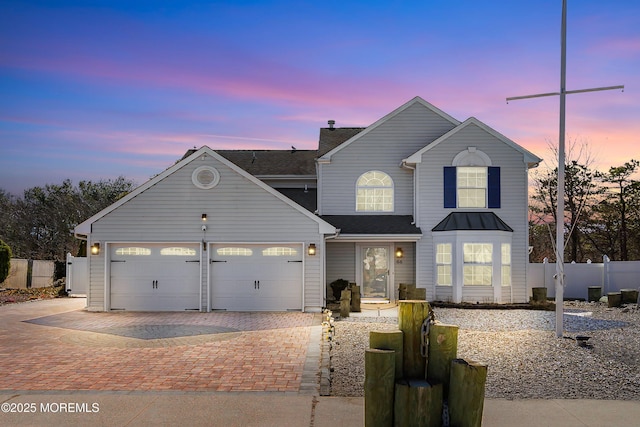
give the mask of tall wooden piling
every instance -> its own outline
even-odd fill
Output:
[[[480,427],[482,423],[482,418],[487,372],[487,365],[462,359],[454,359],[451,365],[448,403],[450,420],[450,425],[458,427]]]
[[[440,427],[443,403],[443,389],[442,384],[432,384],[424,380],[401,380],[396,382],[396,393],[394,407],[394,427]]]
[[[458,326],[452,325],[448,325],[437,322],[430,325],[429,336],[429,347],[427,373],[427,378],[429,382],[435,381],[443,384],[445,400],[447,398],[449,390],[450,373],[451,363],[457,356]]]
[[[365,427],[393,427],[394,413],[395,369],[395,352],[391,350],[367,349],[365,352],[365,380],[364,385],[365,423]]]
[[[340,309],[340,316],[343,318],[349,317],[350,310],[351,304],[351,291],[350,289],[346,289],[341,292]]]
[[[355,284],[350,284],[351,286],[351,299],[350,308],[351,312],[357,312],[355,313],[361,312],[361,303],[360,286],[359,286],[354,283]]]
[[[399,328],[403,333],[403,370],[405,378],[412,379],[425,379],[427,359],[422,354],[422,346],[423,342],[422,331],[423,322],[430,316],[431,308],[427,301],[407,300],[405,301],[399,301],[398,316],[398,324]]]
[[[396,379],[403,378],[403,333],[399,330],[388,330],[386,331],[371,331],[369,338],[370,348],[389,350],[395,351],[395,375]]]

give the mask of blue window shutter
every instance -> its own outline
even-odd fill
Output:
[[[456,208],[456,167],[450,166],[444,166],[444,208]]]
[[[488,167],[488,208],[500,208],[501,206],[500,174],[500,167]]]

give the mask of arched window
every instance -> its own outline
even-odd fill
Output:
[[[393,181],[389,175],[380,171],[368,171],[360,176],[357,181],[356,206],[356,211],[373,212],[393,212],[394,208],[394,194]]]

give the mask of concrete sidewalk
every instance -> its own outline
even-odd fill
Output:
[[[171,425],[243,427],[299,426],[327,427],[364,426],[364,398],[322,397],[281,393],[231,393],[113,392],[77,392],[63,393],[23,392],[10,393],[5,391],[0,394],[2,409],[0,416],[0,425],[15,426],[86,426],[146,426]],[[483,425],[489,427],[528,427],[547,426],[576,427],[582,426],[597,427],[635,427],[639,425],[640,415],[640,401],[560,400],[516,400],[486,399],[484,410]]]

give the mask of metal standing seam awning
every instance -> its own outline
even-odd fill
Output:
[[[508,225],[493,212],[452,212],[432,229],[433,232],[469,230],[488,231],[502,231],[513,232],[513,229]]]

